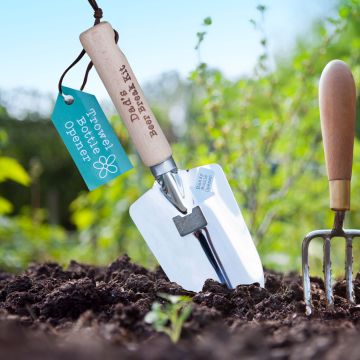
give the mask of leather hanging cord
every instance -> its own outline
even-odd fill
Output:
[[[103,13],[102,9],[98,6],[95,0],[88,0],[89,4],[90,4],[94,11],[94,17],[95,19],[94,26],[100,23],[100,19],[103,17]]]
[[[83,57],[86,53],[87,52],[83,49],[77,57],[65,70],[59,79],[58,88],[60,94],[63,94],[62,87],[62,83],[65,76],[71,68],[73,68]],[[97,4],[96,0],[87,0],[94,11],[93,15],[95,19],[93,27],[99,24],[103,16],[103,12],[102,10]],[[84,89],[87,82],[88,76],[90,71],[94,64],[90,61],[85,72],[83,82],[80,88],[81,92]],[[116,30],[114,30],[115,36],[115,41],[117,44],[119,38],[118,34]]]
[[[62,89],[62,83],[64,78],[68,71],[78,63],[82,58],[85,54],[86,53],[85,50],[82,50],[80,54],[77,57],[66,69],[61,76],[59,80],[58,87],[59,93],[62,94],[63,94]]]
[[[84,89],[87,82],[88,77],[89,73],[93,66],[93,65],[92,61],[90,61],[87,67],[84,77],[83,82],[80,88],[81,92]],[[114,38],[116,44],[118,42],[119,36],[117,31],[115,30],[114,29],[115,36]],[[85,54],[85,50],[83,50],[84,52]]]

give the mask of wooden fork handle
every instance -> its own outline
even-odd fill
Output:
[[[333,60],[326,65],[321,75],[319,87],[319,99],[321,126],[330,193],[330,208],[337,211],[350,209],[350,185],[352,172],[353,150],[355,126],[356,92],[354,80],[351,72],[347,64],[339,60]]]

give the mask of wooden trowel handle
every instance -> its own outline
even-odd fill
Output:
[[[337,211],[350,209],[350,184],[352,172],[353,151],[355,124],[356,92],[354,80],[351,71],[344,61],[334,60],[327,64],[322,73],[319,86],[319,98],[321,125],[325,156],[328,177],[330,190],[330,208]]]
[[[80,40],[85,50],[91,59],[99,75],[126,127],[144,164],[150,167],[158,164],[169,158],[172,154],[170,146],[146,100],[137,80],[126,58],[114,41],[114,30],[108,22],[103,22],[83,32],[80,36]]]

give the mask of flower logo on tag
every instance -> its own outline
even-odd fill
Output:
[[[118,167],[117,166],[113,164],[115,162],[116,158],[114,154],[110,154],[107,158],[104,156],[100,156],[98,161],[97,161],[93,163],[93,167],[98,170],[99,170],[99,176],[102,180],[104,178],[110,173],[114,174],[118,171]]]

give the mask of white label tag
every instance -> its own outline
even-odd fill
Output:
[[[214,171],[211,170],[206,168],[199,168],[193,183],[193,186],[191,186],[191,190],[194,196],[199,203],[203,202],[215,194],[212,191],[214,176]]]

